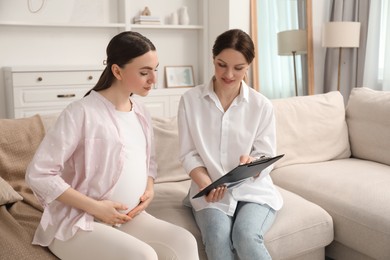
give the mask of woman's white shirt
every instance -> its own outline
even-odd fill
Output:
[[[140,200],[139,200],[145,191],[147,183],[147,177],[146,144],[145,136],[139,120],[133,111],[127,112],[116,111],[116,115],[118,119],[118,125],[122,132],[129,133],[123,136],[124,152],[124,162],[121,174],[114,188],[114,191],[110,199],[113,201],[119,202],[124,204],[129,208],[122,213],[126,214],[139,204]]]
[[[207,85],[200,85],[186,92],[182,97],[179,104],[178,119],[180,146],[180,160],[188,175],[195,167],[205,167],[213,181],[230,171],[238,165],[240,155],[248,154],[258,158],[263,155],[268,156],[276,156],[276,144],[275,121],[272,103],[261,94],[249,87],[243,81],[239,94],[225,112],[213,88],[213,80]],[[283,205],[282,197],[274,185],[269,174],[272,169],[271,165],[261,173],[260,177],[249,179],[239,186],[228,191],[220,202],[209,203],[203,198],[191,199],[195,194],[199,192],[199,188],[196,183],[192,182],[189,195],[191,204],[196,211],[205,208],[216,208],[231,216],[234,214],[238,201],[248,201],[267,205],[278,211]]]

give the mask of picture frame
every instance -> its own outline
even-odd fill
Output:
[[[165,66],[165,72],[166,88],[170,88],[192,87],[195,86],[193,71],[193,67],[191,65],[188,65],[184,66]]]

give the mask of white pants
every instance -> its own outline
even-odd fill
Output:
[[[102,223],[94,222],[94,231],[87,231],[79,230],[71,239],[64,241],[56,239],[49,245],[49,249],[59,258],[65,260],[76,260],[80,259],[85,260],[91,259],[96,260],[102,259],[106,260],[110,259],[115,260],[158,260],[156,259],[165,260],[199,260],[196,240],[190,232],[180,227],[158,219],[145,212],[142,212],[132,220],[118,227],[112,227]]]

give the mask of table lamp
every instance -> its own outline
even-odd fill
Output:
[[[342,48],[355,48],[359,47],[360,31],[360,22],[329,22],[324,25],[322,33],[322,47],[333,48],[339,48],[338,74],[337,90],[340,91],[340,76],[341,66]]]

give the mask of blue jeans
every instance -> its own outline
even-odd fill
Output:
[[[246,260],[261,260],[272,259],[264,244],[264,235],[271,226],[277,213],[267,205],[261,205],[256,203],[246,202],[239,202],[237,208],[233,217],[227,216],[224,212],[212,208],[208,208],[198,211],[193,210],[196,222],[201,231],[203,241],[207,255],[209,260],[234,260],[236,255],[237,259]]]

